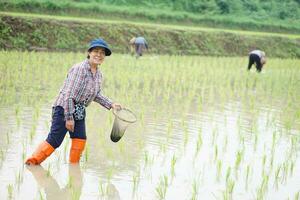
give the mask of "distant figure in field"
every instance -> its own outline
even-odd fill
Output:
[[[254,50],[249,53],[249,60],[248,69],[249,71],[254,63],[255,63],[257,71],[257,72],[261,72],[261,71],[263,67],[266,63],[266,56],[264,51],[258,50]]]
[[[135,37],[137,38],[133,38],[130,40],[131,41],[129,42],[134,44],[135,54],[136,52],[136,58],[138,58],[143,55],[143,53],[144,49],[148,49],[148,45],[147,42],[144,37]]]

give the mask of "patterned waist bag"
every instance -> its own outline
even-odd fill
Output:
[[[74,119],[77,120],[83,120],[85,117],[86,116],[85,105],[84,103],[79,103],[75,104],[75,111],[73,115],[74,115]]]

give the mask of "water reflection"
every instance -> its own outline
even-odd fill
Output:
[[[107,196],[103,199],[108,200],[119,200],[121,199],[118,191],[116,187],[111,183],[110,182],[107,186]]]
[[[60,188],[58,183],[57,182],[51,175],[51,174],[40,165],[34,166],[26,166],[26,167],[32,174],[36,181],[39,186],[40,187],[44,189],[46,195],[46,199],[49,200],[56,199],[54,200],[60,199],[64,200],[69,199],[79,199],[81,194],[81,190],[83,185],[83,178],[81,170],[80,165],[75,164],[77,165],[70,164],[68,167],[69,178],[68,183],[64,188]]]

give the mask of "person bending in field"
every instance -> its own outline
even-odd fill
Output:
[[[265,52],[260,50],[254,50],[249,53],[249,57],[248,70],[250,71],[251,68],[254,63],[255,63],[257,71],[257,72],[261,72],[261,71],[263,67],[266,63],[266,59]]]
[[[148,49],[148,44],[144,37],[136,37],[134,41],[136,56],[136,58],[138,58],[143,55],[143,53],[144,49]]]
[[[104,61],[106,56],[111,56],[111,51],[107,44],[103,39],[99,38],[99,39],[92,40],[87,51],[87,59],[80,63],[76,64],[70,69],[52,109],[52,122],[50,131],[46,140],[40,144],[32,155],[24,162],[28,165],[38,165],[42,162],[54,152],[54,150],[60,146],[67,132],[69,132],[70,137],[72,140],[69,158],[70,163],[78,163],[81,155],[85,147],[86,141],[85,116],[85,109],[93,100],[107,109],[121,109],[121,105],[117,103],[113,103],[110,99],[102,95],[101,91],[102,75],[99,67]]]

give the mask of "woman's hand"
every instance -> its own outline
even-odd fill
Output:
[[[65,126],[69,131],[74,132],[74,127],[75,123],[74,120],[66,120],[66,122]]]
[[[122,106],[118,103],[112,103],[111,107],[113,108],[111,109],[121,110],[122,108]]]

